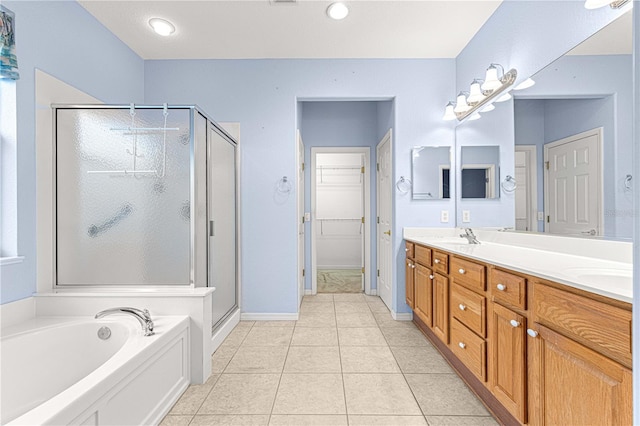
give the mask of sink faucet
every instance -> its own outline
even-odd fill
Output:
[[[95,319],[98,319],[108,315],[117,314],[127,314],[132,316],[136,318],[140,323],[145,336],[150,336],[154,335],[154,324],[152,320],[149,312],[147,309],[141,310],[136,308],[128,307],[118,307],[109,309],[100,312],[95,315]]]
[[[469,244],[480,244],[473,232],[471,228],[465,228],[465,233],[460,235],[461,238],[465,238],[467,239]]]

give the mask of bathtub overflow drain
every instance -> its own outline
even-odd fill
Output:
[[[105,340],[109,339],[111,335],[111,331],[109,327],[103,326],[98,330],[97,334],[100,339]]]

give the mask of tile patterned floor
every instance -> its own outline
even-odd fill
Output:
[[[320,294],[315,296],[304,296],[299,321],[242,321],[212,356],[212,375],[205,384],[190,386],[163,421],[161,426],[186,425],[326,425],[357,426],[380,425],[390,426],[439,425],[496,425],[495,420],[452,370],[437,351],[411,322],[394,321],[385,305],[379,298],[360,294]]]

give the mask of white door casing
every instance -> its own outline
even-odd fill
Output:
[[[545,175],[545,232],[563,234],[602,235],[603,229],[602,222],[603,218],[602,183],[602,128],[597,128],[544,145]]]
[[[305,231],[304,208],[304,185],[305,181],[304,176],[304,144],[301,136],[300,129],[297,132],[297,169],[298,173],[297,182],[297,223],[298,245],[298,304],[300,305],[304,294],[305,284],[305,274],[304,270],[305,266]]]
[[[392,249],[393,245],[392,232],[392,152],[391,148],[392,142],[392,131],[390,129],[377,146],[376,150],[377,156],[377,212],[379,220],[377,226],[377,262],[379,271],[377,285],[378,294],[383,301],[392,312],[396,312],[393,308],[392,275]]]
[[[515,196],[515,220],[516,230],[533,232],[537,232],[538,228],[537,213],[537,196],[536,149],[536,145],[515,145],[515,180],[517,184],[514,194]]]

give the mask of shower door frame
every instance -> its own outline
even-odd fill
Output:
[[[206,171],[207,163],[207,139],[203,141],[205,146],[200,147],[195,137],[195,121],[197,112],[207,120],[207,129],[210,122],[216,123],[194,105],[166,105],[169,110],[175,109],[189,110],[189,121],[190,129],[189,133],[190,207],[189,283],[183,284],[129,284],[125,285],[97,284],[67,285],[58,283],[58,259],[57,204],[58,200],[57,185],[58,176],[57,165],[58,144],[57,135],[57,110],[70,110],[91,109],[98,110],[113,109],[128,110],[133,106],[134,110],[148,109],[163,110],[164,105],[86,104],[51,104],[53,119],[52,176],[52,249],[51,280],[54,290],[94,289],[135,289],[139,288],[164,290],[171,289],[181,289],[208,286],[208,251],[206,241],[199,241],[197,229],[201,229],[206,234],[208,220],[206,189],[207,175]],[[205,196],[202,200],[197,195],[196,182],[205,182]],[[202,218],[197,216],[198,211],[207,212]],[[205,152],[199,156],[195,155],[201,150]],[[202,164],[195,163],[200,156]],[[198,262],[197,258],[206,260]],[[201,249],[196,247],[204,245]]]

